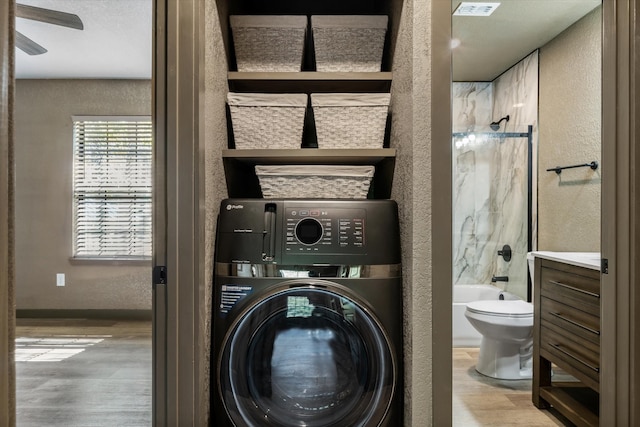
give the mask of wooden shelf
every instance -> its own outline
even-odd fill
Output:
[[[286,92],[303,93],[359,92],[386,93],[390,91],[392,78],[392,72],[314,72],[310,71],[294,72],[238,72],[234,71],[228,73],[228,79],[229,89],[234,92],[259,92],[282,93]]]
[[[244,150],[228,149],[223,151],[222,156],[227,182],[228,196],[234,198],[260,198],[262,195],[254,167],[259,165],[372,165],[376,168],[368,198],[385,199],[390,198],[394,171],[396,150],[391,148],[375,149],[306,149],[276,149]]]
[[[593,427],[599,426],[598,405],[598,394],[588,387],[582,387],[578,384],[558,384],[553,386],[541,387],[540,392],[540,396],[572,422],[578,426]]]

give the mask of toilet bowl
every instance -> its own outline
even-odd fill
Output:
[[[533,304],[520,300],[485,300],[467,303],[465,316],[471,324],[482,336],[479,357],[476,367],[477,371],[486,376],[499,379],[524,379],[532,377],[533,315]]]

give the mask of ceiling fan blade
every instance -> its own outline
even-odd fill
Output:
[[[29,55],[39,55],[47,52],[47,49],[46,49],[21,33],[16,30],[15,37],[15,43],[16,47],[20,49]]]
[[[84,29],[83,23],[77,15],[69,13],[48,9],[31,6],[20,4],[16,4],[16,16],[22,18],[34,20],[47,23],[71,28],[80,30]]]

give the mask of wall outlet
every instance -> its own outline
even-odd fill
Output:
[[[57,273],[56,276],[56,286],[60,287],[65,286],[65,274],[63,273]]]

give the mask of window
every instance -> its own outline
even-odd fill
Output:
[[[74,149],[74,240],[73,256],[79,258],[123,258],[148,259],[151,255],[152,215],[152,126],[150,117],[73,117]]]

